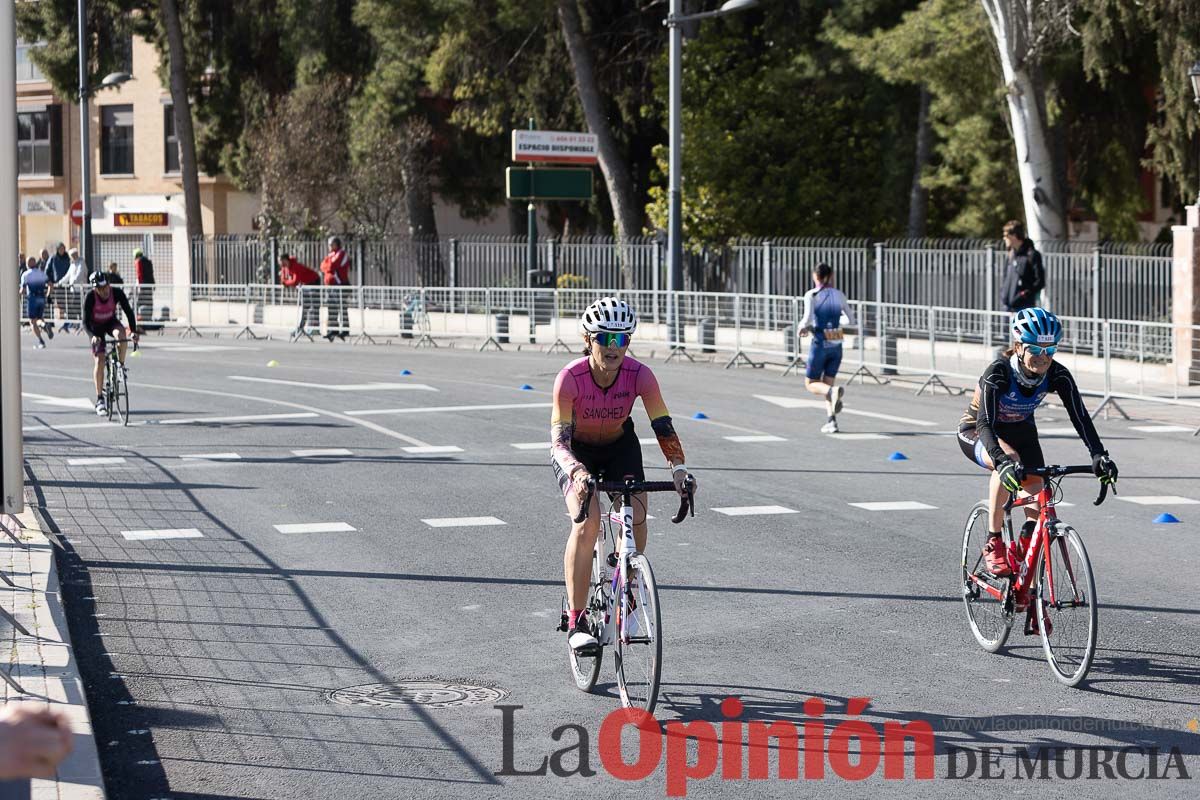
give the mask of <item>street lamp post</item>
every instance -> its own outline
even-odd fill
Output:
[[[678,329],[675,295],[682,287],[683,263],[681,185],[682,127],[681,113],[682,101],[682,23],[739,12],[756,6],[759,0],[727,0],[718,10],[687,15],[682,14],[682,0],[670,0],[669,14],[664,23],[669,29],[669,188],[667,305],[668,333],[672,346],[682,344],[682,331]]]
[[[81,162],[82,219],[80,241],[81,258],[89,275],[92,271],[91,267],[92,247],[90,201],[90,123],[88,105],[88,100],[91,90],[88,85],[88,64],[86,44],[87,39],[86,16],[86,0],[78,0],[78,47]],[[129,73],[115,72],[105,76],[101,83],[101,88],[119,85],[131,79]]]
[[[1200,111],[1200,61],[1196,61],[1190,67],[1188,73],[1189,78],[1193,92],[1194,100],[1198,111]],[[1196,204],[1200,207],[1200,189],[1198,189]]]

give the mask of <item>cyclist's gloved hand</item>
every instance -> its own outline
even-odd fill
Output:
[[[999,476],[1001,484],[1005,489],[1014,494],[1020,490],[1023,476],[1020,466],[1008,458],[1003,458],[996,464],[996,471]]]
[[[592,478],[589,472],[584,468],[580,468],[573,473],[572,478],[573,487],[577,498],[582,502],[588,491],[588,485]]]
[[[1103,452],[1093,455],[1092,461],[1093,471],[1096,477],[1103,483],[1111,484],[1116,482],[1118,477],[1119,472],[1116,465],[1109,456],[1107,452]]]
[[[677,468],[673,470],[672,476],[677,492],[682,496],[686,496],[687,492],[687,485],[689,481],[694,495],[698,485],[693,475],[684,468]]]

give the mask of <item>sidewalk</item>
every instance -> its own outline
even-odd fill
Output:
[[[0,783],[0,798],[30,796],[35,800],[103,800],[105,793],[91,721],[63,610],[52,545],[41,531],[33,513],[28,511],[18,518],[24,529],[15,533],[24,545],[18,545],[11,536],[0,533],[0,569],[17,589],[0,580],[0,606],[33,636],[26,636],[0,617],[0,633],[5,656],[0,657],[0,666],[26,691],[24,695],[3,681],[4,703],[21,702],[47,703],[69,714],[74,734],[73,751],[59,767],[56,779]],[[12,519],[4,515],[0,521],[7,529],[12,530]]]

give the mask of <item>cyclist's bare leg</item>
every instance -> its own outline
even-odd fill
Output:
[[[564,575],[570,609],[584,609],[591,575],[592,554],[600,525],[600,512],[598,499],[593,496],[588,515],[582,523],[572,523],[571,531],[567,541],[564,557]],[[580,501],[573,490],[567,497],[567,506],[572,519],[578,513]]]
[[[991,471],[989,481],[989,531],[1002,531],[1004,509],[1009,493],[1001,484],[999,476],[989,455],[985,452],[982,459]],[[1026,477],[1022,484],[1024,494],[1034,495],[1040,492],[1043,486],[1043,480],[1039,477]],[[1015,449],[1002,439],[998,439],[999,443],[1007,455],[1016,463],[1020,464],[1020,459]],[[1024,506],[1024,511],[1027,519],[1036,520],[1039,512],[1034,505]]]
[[[94,368],[93,373],[95,390],[98,397],[103,396],[104,358],[104,354],[99,355],[94,355]]]
[[[124,365],[125,361],[127,348],[127,331],[123,326],[117,325],[115,329],[119,344],[118,349],[118,358],[120,363]]]

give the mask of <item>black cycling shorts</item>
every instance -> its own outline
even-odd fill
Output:
[[[572,439],[571,451],[592,476],[598,480],[619,481],[628,476],[643,482],[645,478],[641,448],[631,419],[627,419],[622,428],[622,435],[615,442],[605,445],[593,445]],[[562,470],[557,461],[552,459],[553,468],[561,490],[566,496],[572,479]]]
[[[1016,451],[1020,463],[1026,467],[1041,467],[1046,465],[1038,437],[1036,425],[1030,418],[1022,422],[1009,424],[996,424],[993,429],[998,438]],[[973,426],[965,426],[960,428],[957,438],[962,451],[969,460],[981,467],[988,469],[982,458],[986,453],[978,437],[978,430]]]

